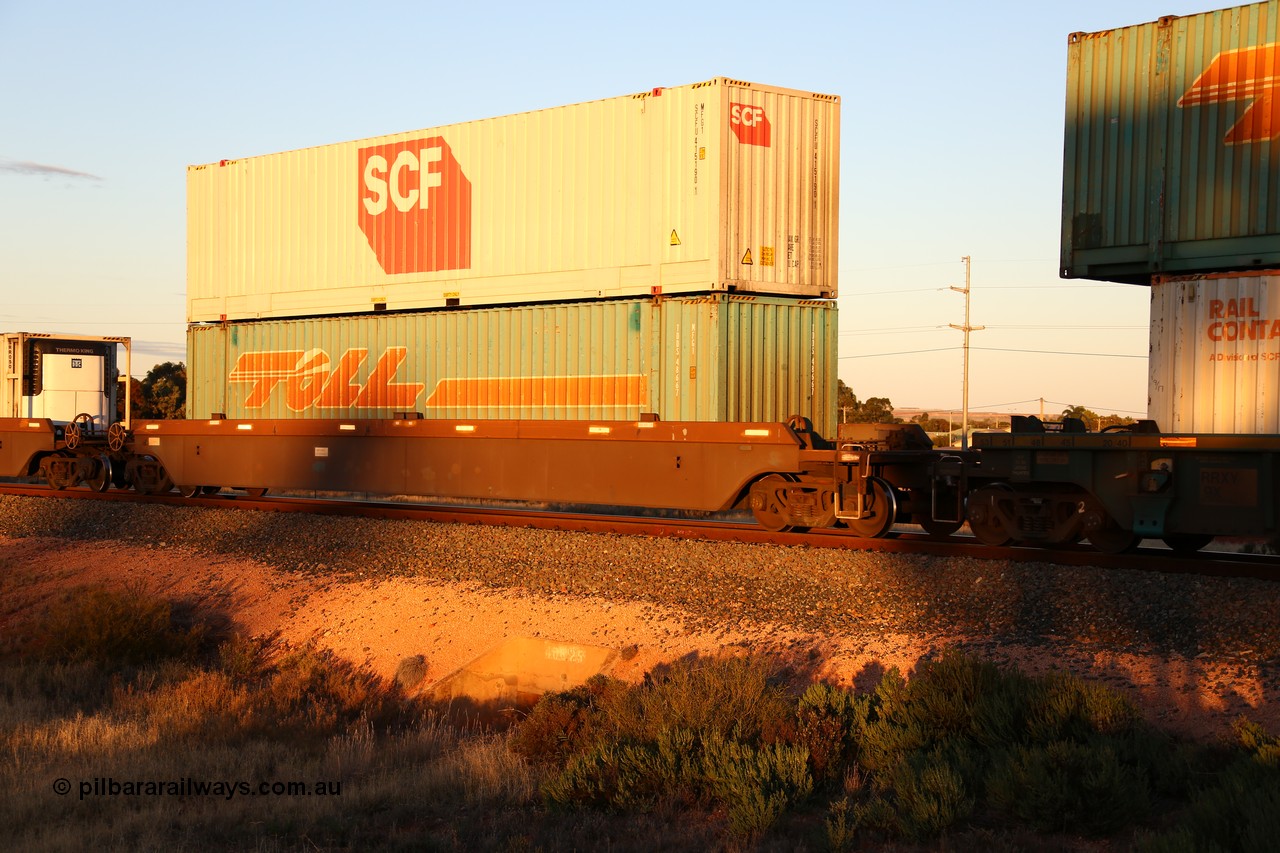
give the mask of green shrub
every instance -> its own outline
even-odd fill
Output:
[[[885,770],[897,766],[904,755],[946,742],[961,741],[987,745],[1021,741],[1025,736],[1028,709],[1036,690],[1034,682],[1019,673],[1002,671],[997,665],[950,651],[938,659],[923,662],[909,683],[894,669],[886,673],[865,711],[865,723],[857,730],[860,761],[871,770]]]
[[[797,711],[797,742],[808,748],[813,776],[816,781],[825,781],[834,777],[839,770],[853,760],[857,743],[856,733],[866,717],[868,700],[857,696],[850,691],[824,683],[814,683],[807,688],[800,698]]]
[[[760,659],[727,658],[685,661],[651,674],[640,686],[603,681],[590,688],[544,698],[512,736],[513,749],[527,758],[552,765],[542,791],[548,804],[649,812],[665,802],[724,811],[730,832],[741,840],[761,835],[823,783],[835,789],[844,778],[843,798],[830,805],[825,826],[830,847],[845,850],[869,834],[918,842],[938,837],[963,824],[975,810],[1000,812],[1043,831],[1073,830],[1101,836],[1133,823],[1149,813],[1154,793],[1177,797],[1188,791],[1198,756],[1140,724],[1135,706],[1117,694],[1062,674],[1035,678],[954,653],[921,664],[910,681],[890,669],[872,694],[860,696],[830,684],[811,684],[797,700],[789,699],[776,671]],[[1240,730],[1257,755],[1273,756],[1278,743],[1253,727]]]
[[[594,736],[652,742],[663,732],[684,729],[703,734],[713,733],[747,742],[785,740],[794,737],[794,701],[787,696],[777,668],[771,660],[759,657],[719,657],[706,659],[683,660],[648,676],[642,684],[630,689],[605,692],[597,698],[593,722],[597,727]]]
[[[357,721],[364,721],[381,728],[406,720],[412,710],[393,683],[385,682],[369,670],[359,668],[327,651],[303,648],[286,652],[265,671],[257,683],[249,717],[243,727],[248,732],[267,734],[277,731],[286,731],[305,736],[323,737],[344,732]]]
[[[1241,753],[1192,794],[1192,801],[1180,826],[1170,832],[1147,841],[1141,849],[1160,852],[1178,850],[1180,845],[1190,844],[1191,849],[1255,852],[1274,851],[1280,832],[1280,741],[1255,723],[1241,719],[1236,722],[1234,730]]]
[[[853,848],[857,840],[856,831],[856,820],[850,821],[850,802],[846,796],[830,803],[825,821],[826,835],[828,847],[834,853],[842,853]]]
[[[150,664],[169,659],[193,660],[209,640],[209,631],[204,624],[182,624],[169,601],[136,588],[123,591],[91,589],[77,591],[51,607],[30,629],[34,654],[44,660],[69,663],[91,663],[110,668]]]
[[[590,693],[582,689],[563,693],[544,695],[534,706],[512,733],[509,743],[515,753],[533,762],[548,764],[561,762],[580,749],[580,736],[586,726],[590,705]]]
[[[1179,827],[1159,835],[1145,835],[1139,837],[1135,846],[1138,853],[1228,853],[1213,843],[1206,844],[1196,839],[1195,835],[1186,827]]]
[[[703,770],[710,793],[726,809],[731,832],[740,837],[751,837],[766,831],[790,807],[806,799],[812,792],[813,782],[808,768],[809,754],[804,747],[774,743],[757,748],[741,742],[713,738],[704,747]]]
[[[964,762],[957,761],[955,755],[946,755],[939,751],[922,756],[917,755],[905,760],[893,770],[891,787],[894,794],[896,829],[902,835],[911,839],[934,838],[971,813],[975,801],[967,789],[962,768]]]
[[[989,797],[995,807],[1045,832],[1079,831],[1091,835],[1104,835],[1143,818],[1150,809],[1150,795],[1145,772],[1120,761],[1114,748],[1103,739],[1085,742],[1058,741],[1045,745],[1015,747],[992,773],[988,787]]]
[[[1101,685],[1087,684],[1077,677],[1063,673],[1052,673],[1039,679],[1031,700],[1028,734],[1031,743],[1045,744],[1061,740],[1079,740],[1094,733],[1113,734],[1129,730],[1142,718],[1139,710],[1126,697]]]
[[[1247,753],[1251,753],[1254,760],[1260,764],[1274,768],[1280,768],[1280,738],[1271,735],[1260,725],[1241,716],[1233,724],[1233,731],[1239,744]]]
[[[613,810],[648,811],[660,801],[682,799],[697,800],[701,792],[700,747],[692,731],[682,730],[663,734],[650,743],[599,743],[585,752],[571,756],[562,771],[549,778],[543,787],[543,795],[550,804],[560,806],[589,806]]]

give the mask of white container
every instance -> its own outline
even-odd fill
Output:
[[[316,316],[462,305],[491,305],[717,291],[829,298],[837,295],[839,98],[716,78],[708,82],[461,124],[188,168],[188,322]]]
[[[1165,432],[1244,434],[1280,434],[1280,272],[1270,271],[1264,274],[1228,274],[1162,278],[1153,283],[1151,295],[1149,414]]]

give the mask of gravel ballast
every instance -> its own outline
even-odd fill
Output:
[[[246,558],[324,583],[373,583],[396,579],[433,585],[455,585],[510,597],[532,597],[599,610],[621,602],[676,622],[685,633],[764,647],[785,641],[821,646],[828,637],[855,651],[888,635],[909,637],[923,653],[955,645],[995,659],[1098,672],[1098,660],[1130,655],[1149,660],[1156,669],[1202,672],[1217,694],[1252,695],[1254,710],[1273,711],[1280,687],[1280,582],[1026,563],[665,539],[423,522],[0,496],[0,538],[115,542],[142,549],[182,550],[209,560]]]

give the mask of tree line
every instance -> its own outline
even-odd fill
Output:
[[[841,422],[854,423],[903,423],[904,419],[895,417],[893,404],[888,397],[871,397],[862,402],[842,380],[838,380],[838,404]],[[1088,429],[1096,431],[1115,425],[1127,425],[1135,422],[1133,418],[1113,414],[1101,415],[1081,405],[1071,405],[1055,416],[1046,416],[1046,420],[1059,420],[1064,417],[1073,417],[1082,420]],[[918,424],[927,432],[947,432],[961,428],[960,418],[936,417],[927,412],[922,412],[909,421]],[[1008,417],[995,421],[988,419],[970,419],[970,429],[990,429],[1008,426]]]
[[[185,363],[165,362],[154,366],[141,380],[129,376],[129,389],[131,413],[134,418],[149,419],[185,419],[185,409],[187,377]],[[118,417],[124,419],[124,402],[121,398],[117,404]]]

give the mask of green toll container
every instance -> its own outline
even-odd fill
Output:
[[[1153,22],[1095,33],[1073,33],[1068,39],[1061,276],[1149,285],[1157,275],[1212,273],[1280,267],[1280,2],[1272,0],[1189,16],[1162,18]]]
[[[655,416],[665,421],[778,422],[796,414],[809,418],[822,436],[834,436],[836,423],[837,309],[835,301],[721,294],[591,301],[195,324],[188,326],[188,416],[192,418],[390,418],[405,412],[443,419],[635,420]]]

